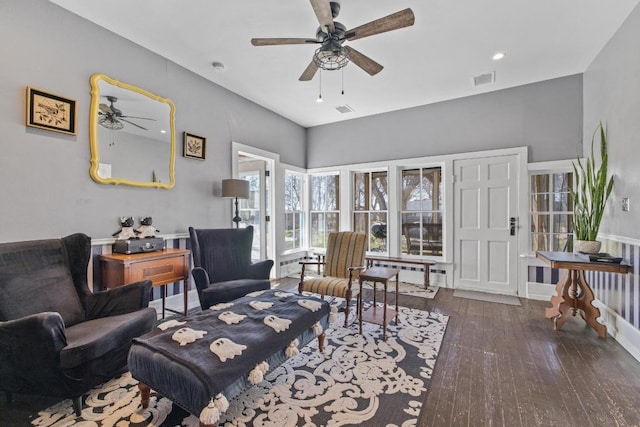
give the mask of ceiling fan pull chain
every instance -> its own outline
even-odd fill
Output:
[[[319,70],[319,95],[316,101],[319,103],[321,103],[323,102],[322,97],[322,70]]]
[[[341,94],[344,95],[344,66],[341,70],[342,86]]]

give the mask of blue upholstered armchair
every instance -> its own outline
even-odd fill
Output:
[[[253,227],[249,226],[245,228],[227,229],[199,229],[189,228],[194,266],[192,273],[196,285],[201,306],[203,310],[215,304],[232,301],[254,291],[269,289],[270,285],[269,276],[273,263],[272,259],[251,263],[251,252],[253,237]]]
[[[87,268],[91,251],[90,238],[83,234],[74,234],[64,238],[0,244],[0,390],[6,392],[8,400],[12,401],[12,393],[54,396],[72,399],[76,415],[80,416],[82,395],[95,386],[119,375],[127,369],[127,355],[133,339],[151,330],[157,318],[155,309],[148,307],[152,283],[148,280],[100,292],[91,292],[87,285]]]

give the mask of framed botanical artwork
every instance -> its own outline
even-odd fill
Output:
[[[204,160],[206,155],[206,138],[189,133],[185,131],[183,141],[183,157],[193,158],[197,159]]]
[[[30,87],[27,87],[26,93],[27,97],[26,125],[32,127],[44,129],[73,135],[77,134],[76,133],[77,101]]]

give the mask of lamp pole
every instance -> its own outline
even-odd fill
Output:
[[[241,221],[241,217],[239,216],[239,212],[238,197],[235,197],[235,215],[233,219],[234,223],[235,221],[236,228],[239,228],[239,222]]]

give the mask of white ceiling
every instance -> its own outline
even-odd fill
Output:
[[[316,45],[302,45],[254,47],[249,43],[252,37],[291,37],[314,38],[318,23],[308,0],[238,0],[234,1],[190,0],[111,0],[105,3],[82,0],[50,0],[55,3],[299,124],[308,127],[453,99],[583,72],[640,0],[395,0],[343,0],[340,13],[336,20],[351,28],[409,7],[413,10],[416,17],[414,26],[346,43],[386,67],[373,78],[351,63],[344,70],[344,95],[340,95],[342,71],[322,72],[322,104],[316,102],[319,90],[319,73],[310,82],[299,82],[298,78],[310,61]],[[495,71],[495,83],[477,87],[473,85],[473,76]],[[226,72],[216,72],[210,64],[215,61],[225,63]],[[497,51],[506,51],[506,57],[497,63],[490,58]],[[348,104],[355,112],[340,114],[335,107]]]

